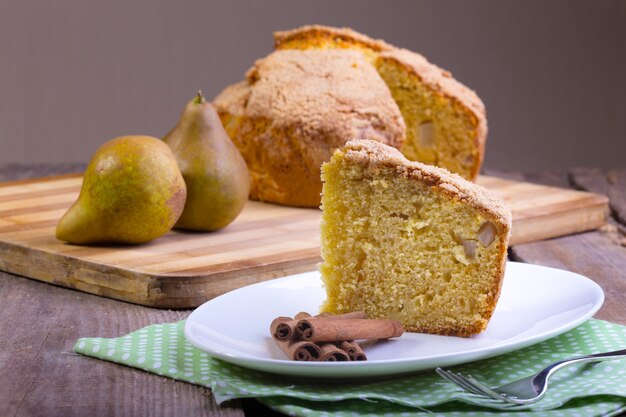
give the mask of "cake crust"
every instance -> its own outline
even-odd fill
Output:
[[[303,39],[322,38],[340,39],[355,44],[365,46],[379,53],[379,59],[386,59],[396,61],[421,78],[425,84],[453,99],[457,100],[463,105],[472,110],[479,121],[479,124],[483,131],[483,142],[487,132],[485,107],[482,101],[473,90],[454,79],[451,72],[445,70],[430,62],[422,55],[404,48],[399,48],[389,44],[383,40],[371,38],[350,28],[337,28],[320,25],[308,25],[286,31],[279,31],[274,33],[275,49],[280,49],[290,41]]]
[[[389,91],[372,66],[357,51],[317,50],[279,50],[256,62],[246,75],[246,81],[227,88],[213,101],[229,135],[246,160],[251,176],[251,198],[263,201],[295,206],[319,207],[321,189],[320,170],[321,164],[329,159],[333,151],[354,137],[367,137],[398,147],[402,145],[405,135],[405,125],[399,110]]]
[[[274,37],[276,48],[295,48],[304,49],[306,40],[317,47],[328,48],[330,46],[320,44],[325,41],[341,45],[340,48],[347,48],[350,44],[373,51],[372,59],[374,66],[377,62],[388,61],[405,68],[407,72],[418,78],[427,87],[450,100],[460,113],[466,113],[474,127],[474,134],[472,139],[477,150],[471,171],[467,178],[474,181],[478,175],[484,158],[485,146],[488,130],[485,106],[475,92],[453,78],[451,73],[429,62],[424,56],[409,50],[395,47],[382,40],[374,39],[348,28],[337,28],[319,25],[309,25],[287,31],[275,32]]]
[[[245,74],[252,92],[247,102],[245,114],[249,117],[265,117],[271,119],[276,126],[294,127],[310,140],[313,133],[334,132],[326,139],[335,141],[330,144],[335,148],[343,146],[348,139],[372,135],[377,139],[395,147],[401,146],[404,139],[404,122],[394,101],[376,72],[357,51],[315,50],[300,51],[294,50],[280,50],[259,61]]]
[[[383,167],[394,168],[399,174],[428,184],[439,189],[443,193],[456,200],[465,202],[481,212],[489,219],[493,221],[499,226],[499,230],[506,231],[508,239],[512,219],[510,211],[501,200],[495,197],[483,187],[467,180],[459,175],[437,167],[406,159],[398,149],[392,148],[370,140],[353,140],[346,143],[343,150],[346,159],[351,160],[373,170]]]
[[[378,52],[393,50],[393,46],[380,39],[373,39],[350,28],[338,28],[321,25],[306,25],[301,27],[285,31],[278,31],[274,33],[274,38],[275,48],[279,49],[288,42],[298,40],[304,40],[314,38],[332,38],[336,40],[340,40],[351,43],[359,44]]]

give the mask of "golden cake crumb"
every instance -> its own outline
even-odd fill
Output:
[[[322,167],[323,184],[322,204],[323,214],[321,234],[322,257],[321,272],[327,294],[322,310],[335,314],[363,310],[372,318],[389,318],[399,320],[409,331],[462,336],[469,336],[485,329],[497,303],[503,278],[507,247],[511,224],[511,214],[504,204],[485,189],[443,169],[408,160],[396,149],[370,140],[354,140],[333,154],[331,160]]]

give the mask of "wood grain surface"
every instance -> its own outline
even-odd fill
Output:
[[[580,168],[570,170],[568,175],[556,175],[552,173],[545,173],[523,176],[527,179],[555,186],[569,186],[600,193],[609,196],[612,214],[608,224],[598,230],[532,243],[513,246],[510,251],[510,259],[568,270],[589,277],[601,286],[605,293],[605,302],[595,317],[617,323],[626,324],[626,217],[622,217],[622,213],[626,213],[626,202],[622,197],[626,192],[626,182],[615,182],[616,172],[626,173],[624,169],[605,172],[598,169],[587,169]]]
[[[140,416],[148,409],[155,411],[150,415],[171,416],[177,415],[186,416],[205,415],[242,416],[241,404],[235,403],[221,408],[216,405],[210,391],[124,366],[113,366],[109,363],[72,353],[73,343],[80,337],[117,337],[153,323],[173,322],[186,318],[189,312],[157,310],[104,298],[0,273],[0,293],[2,297],[2,310],[20,312],[12,315],[1,314],[0,369],[3,376],[9,378],[0,390],[0,416]]]
[[[56,223],[78,196],[82,180],[79,175],[6,183],[0,186],[0,269],[17,274],[95,294],[155,307],[181,308],[198,306],[207,300],[234,289],[260,281],[314,269],[319,261],[319,210],[287,207],[250,201],[235,222],[226,228],[214,233],[196,233],[173,231],[149,243],[136,246],[78,246],[65,244],[54,237]],[[506,200],[513,213],[512,244],[533,241],[597,228],[605,222],[608,199],[599,195],[485,176],[479,182]]]

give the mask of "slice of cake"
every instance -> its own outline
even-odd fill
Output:
[[[474,92],[454,79],[450,73],[432,64],[421,55],[411,51],[397,48],[382,41],[373,39],[347,28],[337,28],[315,25],[282,32],[274,33],[276,49],[354,49],[363,53],[376,68],[388,87],[402,114],[407,128],[406,139],[401,151],[409,159],[443,167],[470,180],[475,180],[482,164],[487,133],[487,124],[484,105]]]
[[[370,318],[391,318],[401,321],[408,331],[463,336],[470,336],[485,329],[497,303],[503,278],[511,223],[511,214],[504,204],[485,189],[443,169],[408,160],[395,148],[371,140],[354,140],[333,154],[331,160],[322,167],[323,188],[322,199],[323,213],[321,235],[322,257],[321,272],[328,297],[321,310],[335,314],[364,310]]]

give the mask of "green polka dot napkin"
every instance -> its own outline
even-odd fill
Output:
[[[580,417],[616,415],[626,410],[626,359],[575,365],[561,371],[552,378],[550,388],[544,399],[530,406],[515,406],[496,404],[466,393],[455,385],[444,380],[433,372],[376,381],[313,382],[250,370],[215,359],[189,344],[183,334],[184,320],[176,323],[151,325],[119,338],[80,338],[74,347],[75,352],[141,369],[161,375],[211,388],[218,403],[236,398],[254,397],[272,408],[293,416],[394,416],[428,417],[439,416],[515,416]],[[536,372],[549,363],[576,355],[622,349],[626,346],[626,327],[598,320],[591,320],[565,334],[524,349],[494,358],[458,366],[453,369],[470,374],[493,386],[501,385]]]

